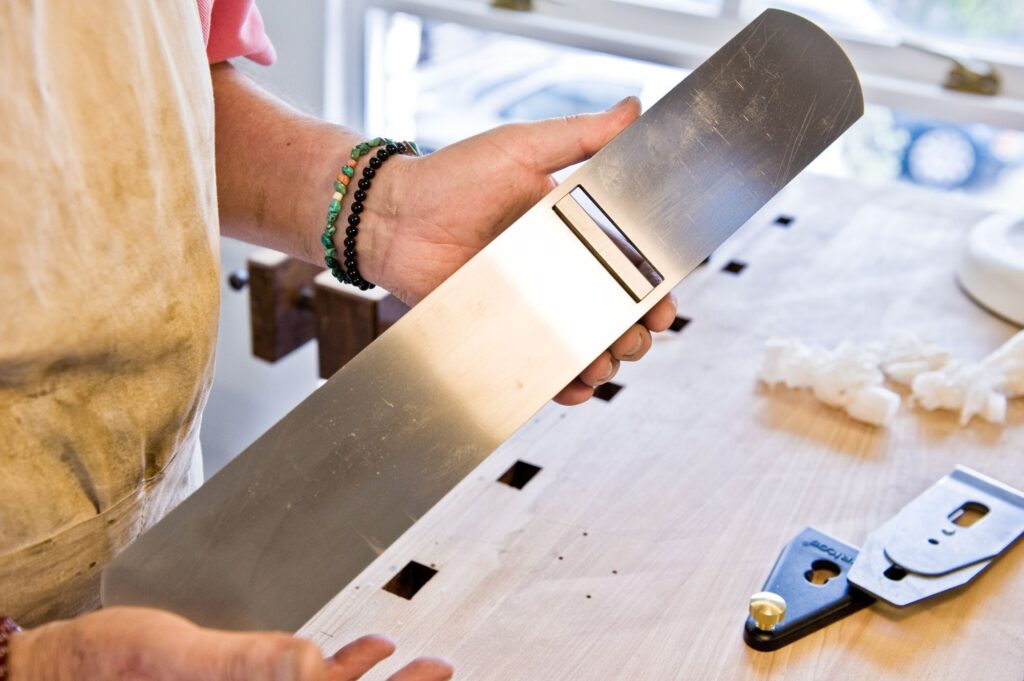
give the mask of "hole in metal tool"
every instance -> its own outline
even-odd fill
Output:
[[[594,391],[594,397],[595,397],[604,401],[610,401],[622,390],[624,386],[610,382],[609,382],[597,387]]]
[[[583,209],[636,268],[652,286],[656,286],[663,281],[663,277],[643,255],[631,241],[581,186],[577,186],[570,194]]]
[[[774,224],[784,228],[789,226],[793,222],[795,218],[789,215],[781,214],[775,219]]]
[[[820,559],[813,562],[810,569],[804,575],[806,580],[810,583],[819,586],[825,585],[830,580],[840,575],[840,567],[831,561]]]
[[[939,541],[938,540],[933,538],[930,538],[927,540],[929,544],[934,545],[938,545]]]
[[[952,523],[961,527],[971,527],[989,513],[988,507],[983,504],[976,502],[966,502],[950,514],[948,518]]]
[[[422,587],[436,574],[437,570],[414,561],[410,561],[407,565],[400,570],[382,589],[403,598],[411,600]]]
[[[498,478],[498,482],[502,483],[515,488],[521,489],[532,480],[535,475],[543,469],[541,467],[522,461],[516,461],[509,469]]]
[[[554,205],[554,211],[619,284],[638,302],[663,281],[663,276],[607,214],[581,186],[577,186]]]
[[[905,569],[897,565],[893,564],[883,572],[883,576],[892,581],[899,581],[906,577],[908,573]]]
[[[724,267],[723,265],[722,271],[733,274],[739,274],[747,267],[747,263],[741,261],[735,260],[730,260]]]
[[[687,318],[681,316],[677,316],[670,325],[669,329],[675,332],[679,332],[689,324],[691,320]]]

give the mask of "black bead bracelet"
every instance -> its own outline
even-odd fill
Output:
[[[385,138],[375,138],[353,148],[350,155],[351,161],[343,167],[334,184],[335,192],[327,214],[327,225],[320,239],[325,249],[325,263],[339,281],[353,285],[363,290],[374,288],[374,284],[366,281],[359,272],[356,254],[356,237],[359,231],[360,215],[364,210],[364,204],[376,173],[391,156],[397,154],[419,155],[418,147],[412,142],[398,142]],[[354,192],[343,243],[342,259],[337,258],[337,249],[333,238],[336,231],[336,220],[341,208],[341,203],[355,174],[355,165],[361,157],[368,154],[374,147],[379,147],[362,171],[362,176],[357,183],[358,189]]]

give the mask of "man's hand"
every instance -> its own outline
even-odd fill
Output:
[[[10,681],[355,681],[394,652],[394,644],[382,636],[365,636],[341,648],[331,659],[323,660],[316,645],[283,633],[234,633],[203,629],[178,616],[152,609],[114,608],[30,630],[12,637],[9,653],[9,675]],[[452,677],[452,667],[442,660],[420,657],[391,676],[391,681],[443,681]]]
[[[550,174],[589,158],[639,115],[639,102],[631,97],[604,113],[504,126],[450,146],[424,158],[392,157],[375,180],[361,220],[357,251],[361,274],[411,304],[420,300],[556,186]],[[215,94],[218,201],[223,234],[290,253],[317,264],[324,262],[320,239],[334,180],[353,145],[364,139],[354,132],[303,115],[270,96],[229,65],[221,63],[211,69]],[[578,404],[592,396],[594,387],[612,379],[620,362],[640,359],[651,346],[650,332],[666,330],[675,316],[675,301],[668,297],[660,302],[554,398],[562,404]],[[339,221],[343,228],[354,191],[346,195]]]
[[[418,302],[556,186],[550,174],[589,158],[639,116],[639,102],[630,97],[606,112],[538,122],[503,126],[417,159],[394,157],[375,180],[372,198],[366,205],[358,245],[361,270],[366,278],[381,285],[410,304]],[[621,362],[641,359],[651,346],[651,331],[667,330],[675,315],[675,302],[670,296],[659,303],[554,398],[562,404],[577,404],[589,398],[596,386],[611,380]]]

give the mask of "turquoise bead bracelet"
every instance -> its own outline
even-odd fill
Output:
[[[397,142],[388,138],[378,137],[354,146],[349,155],[349,161],[344,165],[334,181],[334,193],[328,208],[325,229],[321,236],[321,242],[324,247],[324,261],[334,277],[343,283],[351,284],[363,290],[372,289],[375,285],[365,281],[359,273],[355,253],[355,240],[358,233],[359,214],[362,210],[361,199],[365,199],[365,193],[376,170],[390,154],[397,153],[419,155],[419,149],[414,142]],[[336,221],[341,209],[341,204],[356,173],[356,166],[361,158],[377,147],[382,147],[371,161],[371,165],[363,170],[364,177],[359,182],[360,189],[356,192],[357,203],[353,207],[353,212],[349,217],[341,260],[337,257],[338,251],[333,238],[337,231]]]

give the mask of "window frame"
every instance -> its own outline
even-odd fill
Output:
[[[329,118],[365,128],[368,103],[373,101],[382,82],[379,55],[367,54],[367,49],[382,49],[380,41],[367,38],[380,28],[371,10],[399,12],[532,39],[686,69],[693,69],[749,22],[744,13],[744,0],[722,0],[719,12],[673,9],[640,0],[535,0],[533,11],[521,12],[497,9],[487,0],[329,0],[327,10],[327,49],[325,69],[325,108]],[[964,123],[985,123],[999,127],[1024,129],[1024,59],[1014,62],[1006,51],[975,49],[961,55],[991,63],[1002,77],[1002,93],[994,97],[954,92],[942,86],[952,62],[901,43],[889,36],[867,36],[836,29],[830,31],[850,57],[860,75],[866,102]]]

